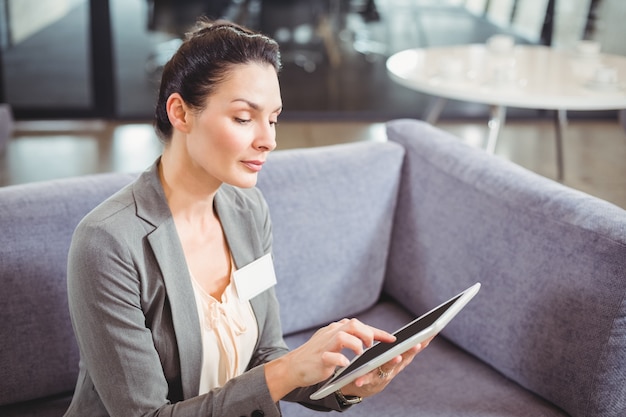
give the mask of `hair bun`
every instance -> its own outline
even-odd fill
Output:
[[[222,19],[212,20],[206,17],[201,17],[196,22],[189,32],[184,35],[186,40],[201,36],[207,33],[222,29],[228,29],[240,35],[254,35],[254,32],[228,20]]]

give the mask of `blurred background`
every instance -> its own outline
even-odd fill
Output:
[[[158,156],[162,148],[150,125],[161,69],[199,15],[236,21],[275,38],[280,43],[285,67],[280,75],[284,108],[278,128],[279,149],[325,145],[365,140],[384,140],[384,121],[403,117],[422,119],[434,97],[403,87],[391,80],[384,65],[389,56],[406,48],[483,43],[495,34],[511,35],[518,44],[541,44],[570,51],[582,40],[596,40],[604,53],[626,55],[626,0],[44,0],[0,0],[0,186],[101,172],[142,170]],[[565,184],[626,207],[626,136],[617,111],[568,112],[569,123],[564,136]],[[509,108],[496,153],[541,175],[556,179],[553,112]],[[487,105],[451,100],[445,107],[437,126],[454,134],[471,145],[484,146],[490,109]]]
[[[1,71],[0,102],[10,104],[16,119],[81,118],[150,119],[152,114],[160,68],[176,47],[180,38],[199,15],[229,18],[274,37],[281,44],[285,65],[281,78],[286,117],[293,119],[379,119],[421,116],[428,98],[393,83],[385,71],[385,58],[405,48],[482,42],[495,33],[513,34],[519,43],[541,43],[569,49],[581,38],[600,40],[604,52],[626,54],[624,19],[625,1],[619,0],[343,0],[0,0]],[[443,117],[482,117],[486,111],[482,106],[458,103],[447,107]]]

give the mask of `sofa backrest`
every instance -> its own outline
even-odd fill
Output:
[[[86,213],[134,178],[129,174],[106,174],[0,188],[0,339],[2,343],[0,350],[0,405],[8,404],[70,392],[74,389],[78,372],[79,355],[70,320],[67,302],[66,275],[67,252],[75,226]]]
[[[288,333],[324,324],[341,316],[352,316],[376,303],[382,287],[404,150],[399,145],[387,143],[361,143],[313,149],[274,152],[260,177],[259,186],[267,198],[273,220],[275,264],[279,281],[277,288],[284,331]],[[70,320],[67,302],[66,273],[67,254],[74,228],[83,216],[98,204],[134,179],[136,175],[115,173],[89,176],[0,188],[0,338],[3,342],[0,352],[0,406],[70,392],[74,389],[78,370],[79,355]]]
[[[626,211],[615,206],[539,176],[509,162],[463,144],[457,138],[418,121],[398,120],[387,125],[388,138],[407,148],[385,290],[417,314],[477,281],[483,284],[480,293],[446,329],[443,335],[518,383],[552,402],[573,416],[615,417],[626,415]],[[408,276],[417,276],[418,285],[407,285]]]
[[[350,317],[368,308],[378,300],[383,284],[400,173],[404,152],[401,146],[391,143],[368,142],[288,151],[274,153],[259,177],[259,185],[268,203],[272,220],[274,241],[273,246],[275,267],[278,281],[276,291],[280,303],[283,332],[287,334],[325,324],[340,317]]]

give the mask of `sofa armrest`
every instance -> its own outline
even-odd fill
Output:
[[[106,198],[133,180],[136,174],[109,173],[4,187],[0,189],[0,338],[3,342],[0,351],[0,406],[39,399],[40,403],[18,405],[14,412],[50,407],[50,403],[61,404],[65,400],[56,398],[73,391],[78,373],[79,354],[69,315],[66,274],[67,255],[74,229],[83,216]]]
[[[455,137],[424,123],[411,120],[396,120],[387,125],[389,139],[403,145],[406,150],[385,290],[417,315],[477,281],[484,283],[481,292],[445,330],[444,336],[526,388],[544,397],[574,416],[626,416],[626,210],[539,176],[507,161],[463,144]]]

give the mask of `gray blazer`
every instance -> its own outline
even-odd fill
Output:
[[[199,321],[192,287],[180,241],[158,175],[157,162],[134,182],[101,204],[83,219],[74,233],[68,259],[68,288],[70,312],[81,355],[80,370],[74,396],[66,416],[198,416],[247,416],[258,410],[268,417],[281,415],[279,408],[271,399],[261,364],[285,354],[288,350],[283,340],[276,297],[273,288],[253,298],[251,302],[259,327],[259,338],[248,371],[220,388],[198,397],[202,350]],[[215,196],[215,206],[236,265],[239,268],[272,251],[271,225],[267,205],[258,189],[245,190],[223,185]],[[307,399],[314,386],[292,392],[286,400],[303,402],[307,407],[323,409],[341,409],[333,395],[318,403]]]

